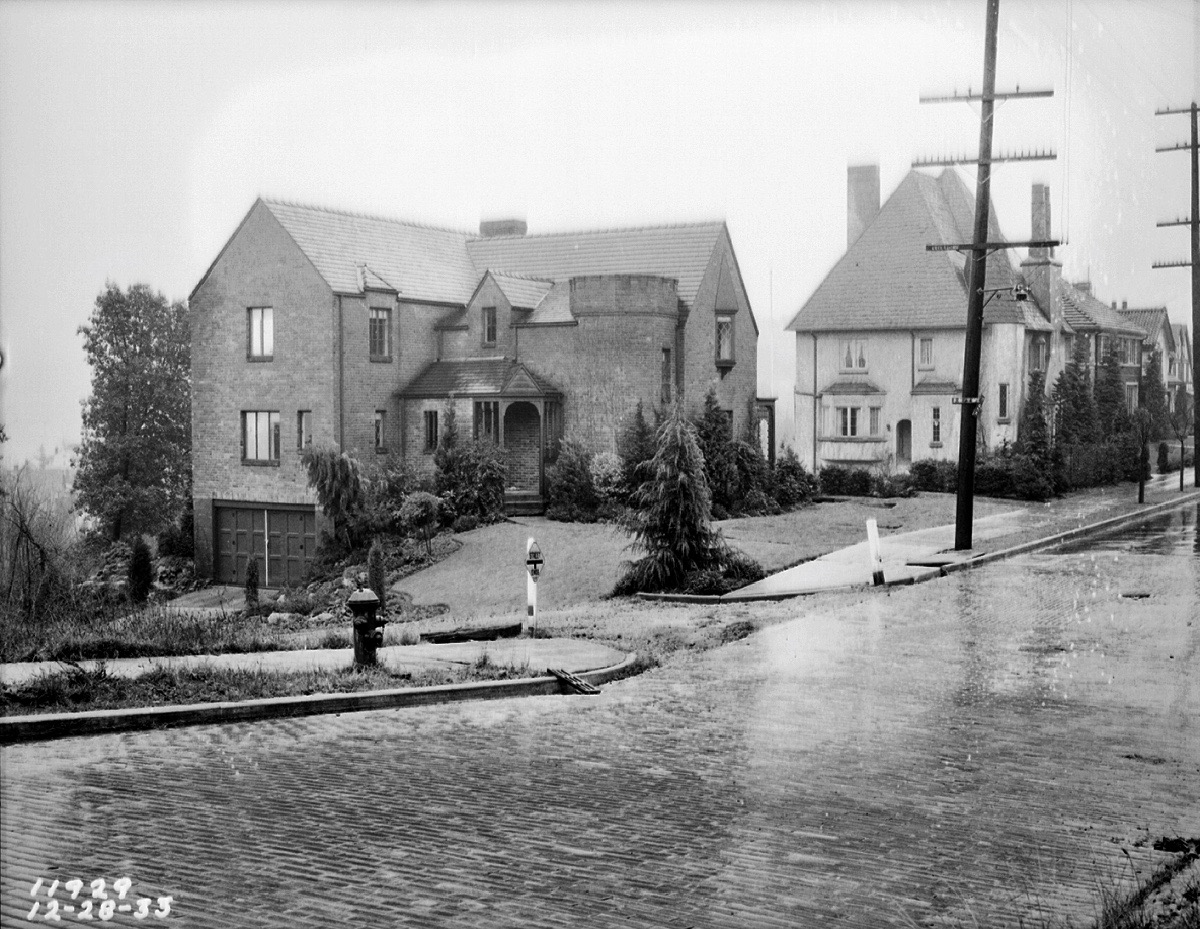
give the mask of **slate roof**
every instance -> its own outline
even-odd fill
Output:
[[[883,390],[871,381],[863,379],[844,380],[840,379],[832,382],[820,391],[821,395],[841,396],[842,395],[859,396],[883,394]]]
[[[543,395],[555,395],[559,393],[553,386],[521,363],[507,358],[476,358],[470,359],[437,361],[430,364],[405,388],[397,394],[409,398],[428,397],[446,397],[452,393],[458,396],[499,396],[514,377],[525,374]]]
[[[577,276],[624,273],[656,275],[678,279],[678,297],[689,308],[693,302],[715,247],[725,228],[724,222],[701,223],[570,233],[474,238],[467,243],[467,250],[478,268],[499,269],[510,274],[528,275],[562,281]]]
[[[1139,328],[1145,333],[1144,344],[1148,347],[1152,347],[1156,344],[1159,331],[1164,331],[1169,351],[1174,350],[1174,338],[1166,307],[1152,308],[1123,309],[1116,311],[1120,316],[1131,324]]]
[[[1122,317],[1118,311],[1086,292],[1059,278],[1055,283],[1060,295],[1066,322],[1075,330],[1081,332],[1111,331],[1116,333],[1144,338],[1146,333],[1143,329]]]
[[[973,239],[974,199],[956,172],[949,168],[937,177],[910,171],[873,220],[833,268],[786,328],[795,331],[843,331],[930,328],[965,328],[967,303],[966,256],[958,251],[928,252],[925,245],[967,243]],[[1016,280],[1008,254],[1001,251],[988,256],[986,288],[1010,288]],[[984,323],[1024,321],[1025,311],[1007,294],[998,294],[985,309]],[[990,240],[1003,241],[993,208],[990,215]]]
[[[930,395],[943,396],[962,392],[959,384],[953,381],[926,379],[916,383],[911,390],[912,395]]]
[[[517,309],[536,309],[554,285],[553,281],[548,279],[514,275],[492,271],[493,278],[512,306]]]
[[[304,252],[335,293],[361,293],[358,266],[364,263],[377,275],[396,289],[403,298],[462,304],[468,300],[481,276],[466,253],[465,244],[471,234],[378,217],[299,205],[282,201],[262,200],[265,205]]]
[[[518,321],[518,325],[528,325],[566,323],[574,322],[575,318],[570,309],[570,286],[569,281],[561,281],[554,285],[530,315],[523,320]]]

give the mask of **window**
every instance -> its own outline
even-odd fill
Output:
[[[1032,341],[1030,347],[1030,359],[1029,363],[1031,371],[1046,371],[1048,364],[1048,344],[1045,336],[1036,336]]]
[[[242,458],[243,462],[279,463],[279,432],[280,415],[278,411],[243,411],[242,416]]]
[[[498,444],[500,436],[499,421],[499,401],[477,401],[474,406],[474,438],[478,440],[486,438]]]
[[[867,360],[865,352],[865,340],[843,340],[840,344],[840,366],[842,371],[863,372],[867,371]]]
[[[662,348],[662,355],[661,382],[661,402],[665,404],[671,403],[672,399],[673,374],[672,363],[672,353],[670,348]]]
[[[716,360],[719,365],[728,365],[734,363],[734,319],[732,315],[721,314],[716,316]]]
[[[369,350],[371,360],[390,362],[392,353],[391,338],[391,309],[372,307],[370,311],[369,328]]]
[[[1139,340],[1132,338],[1121,338],[1119,346],[1120,363],[1131,365],[1139,363]]]
[[[881,407],[870,407],[869,412],[869,434],[875,436],[880,434],[880,419]]]
[[[297,448],[301,450],[312,445],[311,418],[311,411],[305,410],[299,410],[297,413]]]
[[[940,407],[932,407],[932,444],[937,445],[941,445],[941,424]]]
[[[386,452],[386,410],[376,410],[374,418],[374,443],[376,452],[381,453]]]
[[[249,360],[264,361],[273,360],[273,309],[269,307],[248,308],[248,345],[247,356]]]
[[[1175,353],[1168,356],[1168,375],[1172,377],[1176,376],[1177,372],[1177,362]]]
[[[836,407],[837,421],[837,434],[843,437],[854,437],[858,435],[858,418],[859,408],[855,407]]]
[[[435,410],[428,410],[424,412],[424,437],[425,439],[424,448],[426,452],[431,452],[435,451],[438,445],[438,412]]]
[[[1010,385],[1002,382],[999,386],[998,413],[998,418],[1003,421],[1007,421],[1010,417],[1009,406],[1009,397]]]
[[[1139,403],[1138,384],[1125,384],[1125,398],[1127,410],[1132,411],[1138,409]]]
[[[920,338],[919,357],[919,366],[923,368],[930,368],[934,366],[933,357],[933,337]]]
[[[482,310],[482,340],[484,345],[494,345],[497,340],[497,327],[496,306],[485,306]]]

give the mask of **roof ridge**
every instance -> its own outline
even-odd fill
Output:
[[[480,239],[479,233],[429,223],[425,223],[372,213],[334,208],[316,204],[264,196],[259,197],[268,206],[276,205],[312,211],[372,220],[443,232],[447,232],[465,236],[469,239]]]
[[[500,276],[543,283],[554,284],[554,279],[506,271],[497,268],[487,267],[484,272]]]
[[[580,229],[545,233],[481,236],[473,236],[471,241],[517,240],[540,239],[562,236],[615,234],[646,231],[691,228],[707,226],[722,226],[727,222],[723,219],[673,223],[649,224],[639,226],[619,227],[611,227],[599,229]]]

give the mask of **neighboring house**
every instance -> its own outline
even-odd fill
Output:
[[[1166,307],[1148,308],[1129,308],[1126,301],[1122,301],[1121,308],[1117,311],[1122,318],[1141,329],[1145,334],[1141,348],[1142,367],[1140,373],[1143,386],[1154,354],[1159,356],[1162,385],[1170,405],[1170,378],[1168,372],[1177,352],[1173,329]],[[1117,308],[1115,302],[1111,306]]]
[[[263,586],[299,584],[311,563],[322,524],[299,454],[309,444],[332,446],[368,460],[395,454],[422,472],[433,470],[433,454],[451,402],[461,435],[493,440],[505,450],[509,476],[507,504],[535,511],[541,506],[546,463],[565,434],[577,438],[591,451],[610,450],[639,400],[649,412],[678,399],[697,409],[711,385],[739,431],[755,411],[758,331],[724,222],[529,236],[522,221],[484,222],[479,235],[386,219],[258,199],[191,295],[193,390],[193,455],[197,572],[240,583],[250,556],[260,559]]]
[[[965,345],[968,273],[964,254],[956,250],[928,251],[925,246],[970,243],[973,234],[974,198],[956,172],[948,169],[935,178],[912,170],[880,208],[878,167],[856,166],[849,170],[847,250],[788,326],[797,336],[795,417],[798,454],[809,468],[835,464],[905,468],[919,458],[957,460],[961,388]],[[1133,336],[1139,345],[1143,334],[1095,298],[1064,281],[1051,249],[1033,249],[1017,271],[1005,249],[988,256],[980,376],[980,441],[992,449],[1015,441],[1031,372],[1043,370],[1048,388],[1071,357],[1074,337],[1088,339],[1091,358],[1105,339]],[[1032,201],[1033,239],[1050,239],[1049,191],[1044,185],[1034,185]],[[1004,241],[993,209],[989,241]]]
[[[1168,359],[1165,369],[1167,381],[1169,410],[1173,412],[1177,411],[1180,396],[1194,396],[1194,371],[1192,353],[1192,342],[1186,324],[1173,324],[1171,328],[1176,351],[1174,355]]]

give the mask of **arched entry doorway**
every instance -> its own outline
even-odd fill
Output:
[[[896,431],[896,457],[899,464],[906,465],[911,464],[912,454],[911,420],[903,419],[897,422]]]
[[[537,406],[530,401],[517,401],[508,404],[504,414],[503,437],[508,472],[507,489],[522,492],[540,493],[542,436],[541,419]]]

